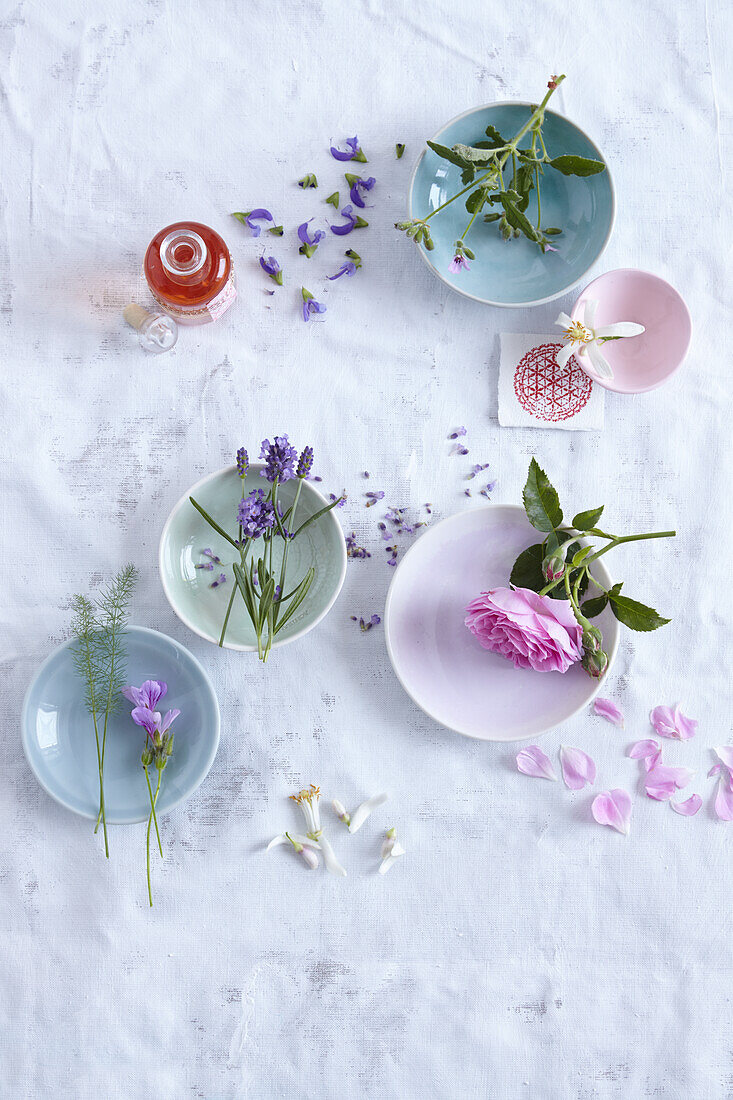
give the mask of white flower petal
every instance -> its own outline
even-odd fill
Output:
[[[382,793],[366,800],[357,808],[351,816],[351,820],[349,826],[349,832],[354,833],[359,830],[374,809],[388,800],[388,794]]]
[[[566,329],[571,327],[574,323],[567,313],[563,312],[560,312],[554,324],[562,327]]]
[[[575,344],[573,343],[564,345],[555,357],[555,362],[560,369],[564,368],[573,354],[574,354]]]
[[[594,299],[587,299],[584,304],[584,324],[588,329],[593,330],[598,306],[598,300]]]
[[[601,352],[598,346],[594,341],[587,345],[587,351],[592,367],[600,378],[613,379],[613,372],[609,364]]]
[[[314,840],[309,837],[299,833],[291,832],[289,837],[284,833],[277,836],[267,845],[266,852],[279,845],[286,844],[291,844],[291,839],[297,843],[320,851],[320,846],[319,842]]]
[[[387,872],[400,856],[406,854],[399,844],[395,844],[390,855],[385,858],[380,865],[378,874],[383,875]]]
[[[642,334],[645,330],[645,326],[631,322],[619,322],[598,328],[595,333],[597,338],[616,337],[632,337]]]
[[[333,874],[340,876],[346,877],[347,873],[345,869],[340,865],[332,848],[328,840],[325,835],[321,835],[320,842],[320,849],[323,854],[324,862],[328,871]]]

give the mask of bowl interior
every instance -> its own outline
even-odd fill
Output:
[[[565,674],[517,670],[507,659],[483,649],[465,625],[465,607],[475,596],[491,587],[506,587],[512,566],[520,551],[542,539],[519,506],[490,505],[453,516],[425,532],[406,554],[393,579],[387,600],[385,627],[388,649],[396,673],[409,695],[428,715],[452,730],[484,740],[511,741],[537,736],[567,719],[594,697],[603,681],[594,681],[576,664]],[[601,627],[610,668],[618,645],[618,623],[607,609],[593,622]],[[599,581],[607,586],[612,583],[600,560],[593,569]]]
[[[96,747],[92,720],[84,704],[84,684],[75,669],[70,642],[56,649],[39,670],[28,691],[22,717],[23,746],[29,762],[41,785],[57,800],[80,815],[97,819],[99,789]],[[148,678],[164,680],[169,687],[159,709],[180,708],[181,714],[174,724],[174,751],[166,766],[157,813],[163,814],[194,791],[209,771],[219,741],[219,711],[214,692],[201,666],[182,646],[159,632],[131,626],[127,633],[127,683],[138,685]],[[125,698],[109,722],[106,745],[104,783],[108,824],[146,821],[149,813],[149,797],[140,758],[144,743],[144,733],[130,718],[131,705]]]
[[[164,528],[160,548],[160,566],[164,589],[173,609],[183,622],[205,639],[218,643],[234,581],[232,562],[239,559],[232,547],[210,527],[190,502],[187,494],[175,507]],[[315,625],[327,613],[343,582],[346,560],[344,537],[334,509],[305,530],[289,546],[286,588],[291,591],[313,565],[317,573],[306,598],[276,637],[275,646],[290,641]],[[241,493],[241,481],[234,466],[213,474],[192,488],[190,493],[222,528],[235,537],[237,508]],[[242,600],[236,596],[229,621],[225,641],[226,648],[256,650],[256,636]],[[300,524],[329,503],[307,482],[303,482],[295,524]],[[270,486],[260,475],[261,464],[253,464],[245,480],[245,493]],[[291,480],[280,486],[278,497],[285,511],[293,501],[298,482]],[[223,562],[212,571],[195,568],[208,560],[201,551],[210,548]],[[273,544],[273,564],[276,574],[282,561],[283,541],[277,537]],[[227,582],[213,590],[209,585],[223,570]],[[263,552],[264,544],[261,539],[256,545],[258,553]]]
[[[469,270],[453,274],[448,271],[456,239],[461,237],[470,218],[461,197],[430,221],[435,249],[430,253],[421,248],[424,258],[444,282],[465,295],[496,305],[525,305],[556,298],[580,281],[601,254],[610,236],[614,215],[614,195],[608,167],[605,172],[586,178],[564,175],[553,169],[547,169],[541,183],[542,227],[560,227],[564,231],[552,241],[557,251],[543,253],[524,236],[504,242],[495,224],[484,223],[480,215],[473,226],[467,242],[478,257]],[[524,125],[533,109],[528,105],[513,103],[479,107],[449,122],[433,139],[449,147],[457,143],[471,144],[484,138],[487,125],[494,125],[508,140]],[[461,170],[427,148],[417,165],[410,188],[409,207],[410,217],[422,216],[439,206],[461,188]],[[571,153],[597,159],[605,159],[591,140],[568,119],[547,110],[543,133],[549,156]],[[536,199],[533,191],[527,214],[533,222],[536,218]]]
[[[620,321],[633,321],[645,326],[645,332],[635,337],[611,341],[603,345],[603,353],[615,373],[612,380],[598,378],[584,355],[578,360],[587,374],[610,390],[623,393],[645,392],[659,386],[681,365],[687,353],[691,337],[691,319],[685,303],[677,291],[666,281],[651,273],[632,269],[619,269],[601,275],[584,290],[573,310],[573,319],[582,318],[585,300],[598,300],[596,325],[600,326]]]

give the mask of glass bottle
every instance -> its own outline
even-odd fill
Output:
[[[144,262],[144,273],[151,292],[157,303],[181,325],[196,325],[218,320],[234,302],[236,293],[231,255],[221,236],[209,227],[195,222],[181,221],[168,226],[157,233],[148,246]]]

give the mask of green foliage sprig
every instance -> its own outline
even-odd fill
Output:
[[[606,670],[609,656],[604,652],[601,631],[590,622],[608,606],[618,621],[635,631],[652,631],[670,622],[652,608],[621,594],[622,582],[605,589],[591,572],[591,565],[609,551],[622,544],[649,539],[675,537],[675,530],[619,536],[600,529],[598,523],[604,510],[603,506],[579,512],[568,526],[564,522],[557,492],[540,466],[533,457],[523,492],[524,508],[530,523],[545,536],[543,540],[529,547],[518,556],[509,578],[513,585],[530,589],[548,597],[569,600],[576,619],[583,630],[583,667],[592,677],[599,678]],[[606,542],[600,549],[595,549],[589,539],[599,539]],[[586,591],[591,583],[597,594],[585,599]]]
[[[487,126],[484,138],[471,146],[457,144],[450,148],[432,141],[426,143],[438,156],[461,169],[462,188],[435,209],[421,218],[395,223],[395,227],[430,251],[434,247],[428,222],[458,198],[465,196],[465,206],[470,218],[462,235],[455,243],[455,263],[466,267],[465,258],[474,259],[474,254],[464,243],[479,214],[483,213],[483,222],[496,222],[503,238],[507,240],[523,235],[545,252],[553,238],[563,231],[557,227],[543,227],[540,184],[546,169],[552,169],[565,175],[588,176],[605,171],[604,162],[571,154],[563,154],[552,157],[547,152],[542,132],[546,107],[554,91],[565,78],[564,74],[550,78],[546,95],[514,137],[506,140],[493,125]],[[529,212],[531,195],[535,191],[536,214]],[[527,135],[527,144],[519,145]]]
[[[109,720],[120,703],[120,693],[125,684],[126,658],[125,628],[127,624],[128,611],[137,578],[137,569],[129,563],[102,590],[95,602],[78,593],[72,597],[73,616],[72,629],[74,640],[71,649],[76,670],[84,685],[86,708],[91,716],[95,735],[99,777],[99,810],[94,832],[102,822],[106,857],[109,853],[103,780],[106,744]]]

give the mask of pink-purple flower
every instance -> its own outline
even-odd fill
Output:
[[[448,267],[448,271],[455,274],[459,273],[463,270],[470,270],[470,263],[465,255],[455,254]]]
[[[342,236],[349,234],[355,228],[365,227],[368,223],[358,215],[354,215],[352,206],[348,203],[341,211],[341,216],[347,219],[346,223],[342,225],[330,225],[330,229],[334,234]]]
[[[353,138],[348,138],[344,141],[348,149],[345,151],[341,150],[334,146],[331,146],[330,151],[333,158],[343,162],[352,161],[357,161],[366,162],[366,157],[360,147],[356,134]]]
[[[283,285],[283,280],[282,270],[278,261],[272,256],[267,257],[263,256],[259,260],[260,266],[277,285]]]
[[[483,593],[468,605],[465,623],[484,648],[511,660],[516,668],[564,673],[582,657],[582,631],[574,616],[570,603],[562,600],[554,600],[525,588],[497,588]]]
[[[154,712],[157,703],[167,694],[167,686],[166,682],[154,680],[146,680],[139,688],[131,685],[121,689],[122,694],[138,708],[144,708]]]
[[[252,236],[256,238],[260,236],[262,227],[257,224],[258,221],[274,221],[272,214],[266,208],[256,208],[248,212],[236,212],[232,215],[242,223],[247,225],[251,232]]]
[[[275,526],[275,517],[274,508],[262,489],[255,489],[238,503],[238,521],[241,525],[243,537],[247,539],[257,539]]]
[[[346,172],[346,180],[350,187],[350,197],[353,203],[358,207],[364,209],[366,204],[363,199],[363,192],[367,192],[371,191],[377,180],[373,177],[364,178]]]
[[[302,311],[303,319],[306,323],[313,317],[325,313],[327,308],[324,304],[317,302],[312,294],[305,287],[301,287],[302,301]]]
[[[321,230],[316,230],[311,234],[308,229],[309,224],[312,218],[298,226],[297,235],[301,242],[299,252],[309,258],[311,258],[317,248],[319,243],[325,236],[325,232]]]

